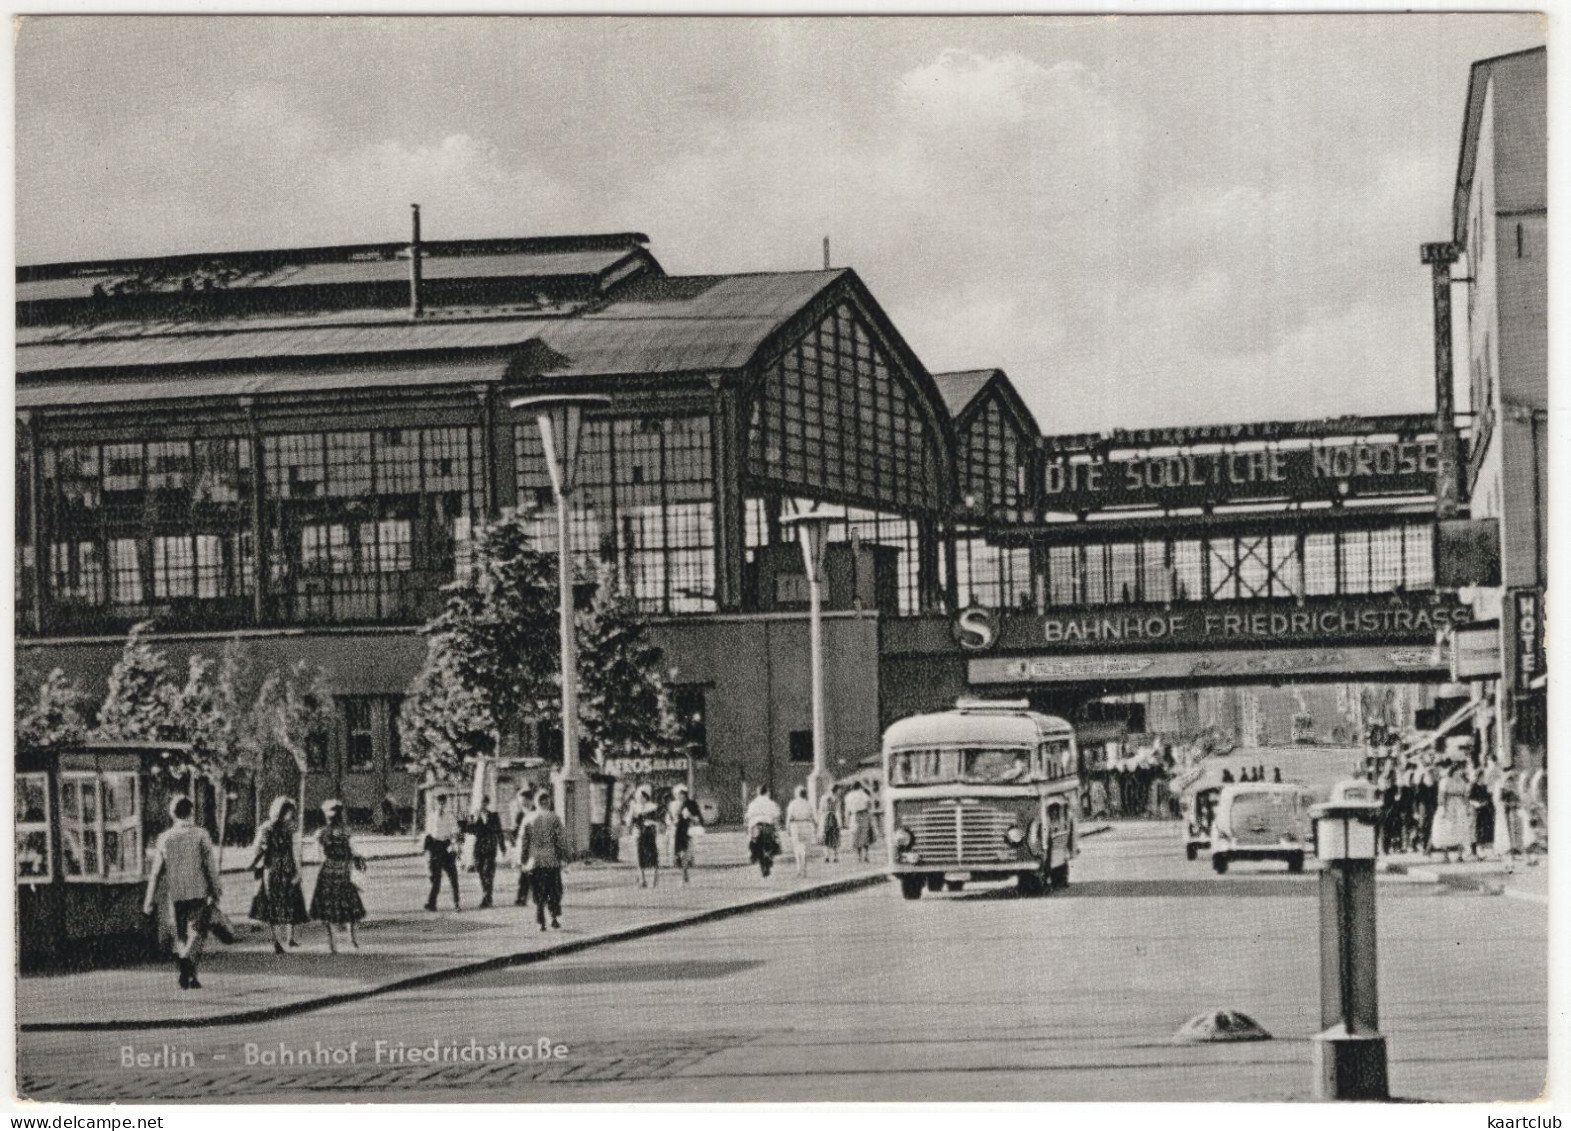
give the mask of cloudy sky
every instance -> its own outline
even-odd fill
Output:
[[[931,370],[1003,366],[1048,431],[1421,410],[1432,407],[1429,291],[1417,245],[1446,237],[1470,61],[1544,42],[1535,17],[1501,15],[753,20],[599,19],[40,18],[27,21],[16,42],[16,243],[19,262],[403,239],[409,201],[422,202],[428,239],[639,229],[673,274],[817,268],[827,233],[836,266],[854,266]]]

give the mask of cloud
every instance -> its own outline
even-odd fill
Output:
[[[948,47],[934,62],[908,71],[899,80],[900,91],[911,105],[941,121],[997,121],[1016,125],[1049,108],[1060,107],[1066,101],[1093,97],[1096,77],[1085,65],[1069,59],[1047,67],[1013,52],[989,56]]]

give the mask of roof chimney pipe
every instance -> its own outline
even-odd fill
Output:
[[[831,269],[830,239],[827,235],[823,237],[823,269],[827,271]]]
[[[422,250],[420,208],[420,204],[412,204],[412,240],[410,246],[410,318],[419,318],[423,312],[422,281]]]

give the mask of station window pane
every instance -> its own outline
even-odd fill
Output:
[[[1335,533],[1314,533],[1305,535],[1303,545],[1303,572],[1305,593],[1309,595],[1331,595],[1337,593],[1337,546]]]
[[[1235,540],[1237,559],[1237,594],[1245,599],[1269,596],[1271,578],[1270,563],[1270,545],[1268,536],[1255,537],[1242,537]]]
[[[1372,592],[1389,592],[1401,588],[1403,580],[1403,530],[1398,528],[1369,531],[1370,559],[1369,585]]]
[[[1172,543],[1172,561],[1174,600],[1201,600],[1205,595],[1202,542],[1196,540],[1180,540]]]
[[[1081,547],[1077,546],[1050,546],[1048,550],[1048,604],[1055,606],[1068,606],[1080,603],[1083,599]]]
[[[1434,588],[1433,527],[1426,525],[1409,525],[1404,530],[1404,575],[1405,587],[1410,590],[1420,590]]]
[[[1207,539],[1207,567],[1209,571],[1209,595],[1212,599],[1229,600],[1239,597],[1237,562],[1237,544],[1230,538]]]
[[[1369,531],[1343,531],[1340,535],[1340,553],[1341,583],[1340,592],[1346,594],[1360,594],[1371,592],[1371,540]]]
[[[1271,535],[1270,549],[1272,570],[1271,595],[1277,597],[1295,597],[1303,594],[1303,572],[1297,537],[1291,534]]]

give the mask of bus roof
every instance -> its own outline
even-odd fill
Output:
[[[1019,746],[1033,746],[1045,736],[1073,737],[1073,727],[1063,719],[1015,707],[985,707],[977,705],[944,712],[912,716],[892,724],[884,734],[884,749],[981,744]]]

